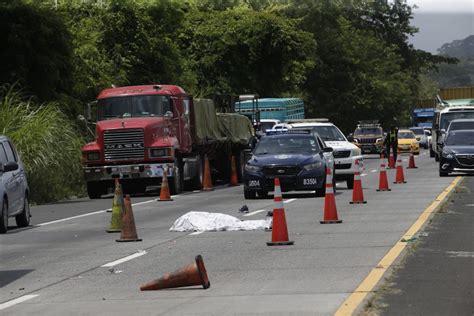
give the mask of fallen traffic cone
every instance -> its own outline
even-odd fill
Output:
[[[129,195],[126,195],[124,203],[125,209],[123,216],[123,225],[120,238],[115,241],[119,242],[137,242],[143,240],[138,238],[134,218],[131,203]]]
[[[388,181],[387,177],[385,161],[384,155],[382,153],[380,169],[379,182],[379,188],[375,191],[391,191],[391,190],[388,185]]]
[[[173,199],[171,197],[168,182],[168,168],[166,165],[163,169],[162,184],[161,183],[160,196],[158,200],[159,201],[173,201]]]
[[[140,288],[141,291],[157,290],[169,288],[174,288],[191,286],[200,285],[205,289],[209,288],[210,284],[204,264],[202,257],[199,255],[195,257],[195,262],[189,265],[179,269],[172,273],[167,273],[159,279],[154,280],[143,285]]]
[[[274,200],[275,206],[273,212],[272,238],[272,241],[267,243],[268,246],[272,246],[293,245],[295,241],[289,241],[286,220],[281,191],[279,178],[274,178]]]
[[[115,190],[114,194],[112,210],[110,226],[107,232],[110,233],[116,233],[121,232],[122,228],[122,215],[124,212],[124,202],[123,195],[120,183],[118,178],[115,178]]]
[[[231,173],[229,186],[237,186],[239,185],[238,180],[237,172],[236,167],[236,163],[234,155],[232,155],[231,158]]]
[[[409,160],[409,164],[407,168],[408,169],[412,169],[419,168],[415,165],[415,161],[413,152],[411,152]]]
[[[406,183],[404,176],[403,168],[402,163],[401,156],[399,152],[398,156],[396,170],[396,178],[394,182],[395,184]]]
[[[357,158],[355,162],[356,169],[354,174],[353,189],[352,200],[349,204],[363,204],[368,203],[364,200],[362,184],[360,175],[359,162]]]
[[[394,155],[392,153],[389,157],[389,161],[388,168],[393,169],[396,167]]]
[[[324,217],[324,219],[319,223],[324,224],[342,223],[342,220],[339,220],[338,218],[335,200],[333,184],[332,177],[332,171],[330,167],[326,167],[326,175],[325,194]]]
[[[204,177],[203,182],[202,191],[211,191],[213,190],[212,186],[212,182],[210,168],[209,161],[206,154],[205,158],[204,169]]]

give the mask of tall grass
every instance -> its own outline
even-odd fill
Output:
[[[83,185],[80,161],[80,150],[83,140],[81,135],[73,124],[61,111],[58,104],[53,103],[37,104],[30,99],[25,97],[21,91],[14,85],[5,85],[0,87],[0,133],[9,137],[16,147],[25,166],[30,190],[30,199],[37,203],[44,203],[66,198],[72,195],[80,195],[83,191]]]

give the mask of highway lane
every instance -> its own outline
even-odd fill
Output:
[[[117,234],[106,234],[111,214],[104,212],[7,234],[0,237],[2,249],[0,304],[25,295],[39,295],[4,309],[1,313],[14,315],[35,313],[54,314],[74,313],[93,314],[144,314],[231,313],[282,312],[332,314],[336,310],[430,203],[454,178],[438,178],[435,162],[424,154],[417,161],[420,169],[404,170],[408,183],[401,185],[390,184],[393,192],[375,192],[378,180],[379,159],[367,159],[363,178],[364,192],[368,205],[349,205],[352,192],[341,183],[336,198],[339,216],[344,222],[338,225],[320,225],[324,200],[303,194],[284,194],[288,202],[285,206],[290,238],[296,242],[294,246],[269,248],[265,244],[272,236],[267,232],[218,232],[195,235],[167,231],[175,219],[189,211],[221,212],[246,219],[263,219],[266,212],[259,212],[245,217],[236,211],[246,203],[251,212],[273,209],[272,199],[247,201],[243,200],[242,187],[221,187],[211,192],[191,193],[177,196],[173,202],[155,202],[155,196],[133,198],[133,203],[147,202],[133,207],[139,236],[144,241],[139,243],[116,243]],[[211,289],[171,290],[144,293],[137,291],[140,285],[191,262],[197,253],[203,256],[211,283]],[[38,224],[78,214],[84,214],[111,207],[111,198],[95,201],[74,201],[58,205],[34,207],[33,212]],[[102,266],[138,252],[139,256],[111,267]],[[394,170],[389,170],[390,181],[394,179]]]

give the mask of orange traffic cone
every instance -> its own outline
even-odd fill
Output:
[[[389,159],[389,161],[388,168],[393,169],[396,167],[394,155],[392,154],[390,154]]]
[[[212,186],[212,182],[210,168],[209,161],[206,154],[205,158],[204,169],[204,177],[203,182],[202,191],[209,191],[213,190]]]
[[[173,199],[171,197],[169,188],[167,175],[168,173],[168,168],[166,165],[163,169],[162,183],[160,192],[160,196],[158,200],[159,201],[173,201]]]
[[[232,154],[231,159],[231,173],[229,186],[237,186],[239,185],[238,180],[237,174],[235,157]]]
[[[319,223],[324,224],[342,223],[342,220],[339,220],[338,218],[335,200],[333,184],[332,177],[332,171],[330,167],[326,167],[326,175],[325,194],[324,217],[324,219]]]
[[[191,264],[179,269],[172,273],[167,273],[159,279],[154,280],[143,285],[140,288],[141,291],[157,290],[169,288],[174,288],[190,286],[201,285],[205,289],[209,288],[210,284],[204,264],[202,257],[199,255],[195,257],[195,262]]]
[[[403,168],[402,163],[401,156],[399,152],[398,155],[396,170],[396,178],[394,182],[395,184],[406,183],[404,176]]]
[[[387,176],[385,165],[385,159],[383,154],[382,153],[380,169],[379,182],[379,188],[375,191],[391,191],[391,190],[388,185],[388,181]]]
[[[272,241],[267,243],[268,246],[272,246],[277,245],[277,246],[286,245],[293,245],[295,241],[289,241],[286,220],[281,191],[279,178],[274,178],[274,200],[275,206],[273,212],[272,238]]]
[[[138,238],[134,218],[131,203],[129,195],[126,195],[124,202],[125,210],[123,217],[123,224],[120,239],[115,240],[118,242],[130,242],[141,241],[143,240]]]
[[[359,163],[358,159],[357,158],[355,162],[356,170],[354,174],[353,189],[352,200],[349,204],[363,204],[367,203],[364,199],[362,185],[360,174]]]
[[[408,165],[407,169],[412,169],[419,168],[415,165],[415,161],[413,151],[410,155],[409,161],[409,165]]]
[[[122,226],[123,225],[122,220],[123,215],[124,211],[124,203],[123,194],[120,183],[118,178],[115,178],[115,189],[112,208],[111,220],[109,229],[106,231],[109,233],[117,233],[121,232]]]

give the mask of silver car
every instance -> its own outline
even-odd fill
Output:
[[[30,212],[28,195],[29,190],[23,165],[14,146],[8,138],[0,135],[0,233],[6,233],[8,229],[8,218],[15,216],[16,222],[18,227],[25,227],[29,226],[31,216]]]

